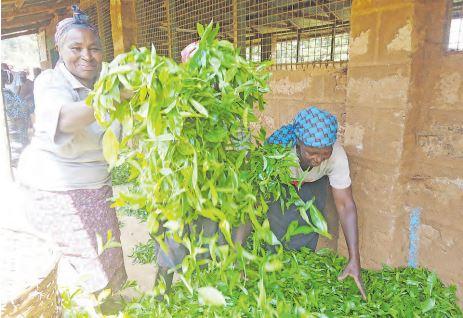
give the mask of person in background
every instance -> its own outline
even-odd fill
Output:
[[[5,73],[6,75],[4,76],[7,76],[7,82],[4,84],[7,85],[11,84],[13,79],[11,70],[10,69],[7,63],[1,63],[1,70],[7,72]]]
[[[199,47],[199,42],[195,41],[186,46],[181,52],[181,62],[184,63],[185,63],[195,54]]]
[[[34,81],[42,71],[42,69],[38,67],[34,67],[33,69]]]
[[[21,84],[19,87],[18,94],[27,105],[30,109],[32,115],[34,112],[34,82],[27,78],[27,72],[23,71],[19,73],[19,79],[21,80]]]
[[[181,263],[188,252],[184,245],[177,243],[174,239],[165,237],[165,243],[167,247],[167,251],[163,251],[156,243],[155,248],[156,261],[158,266],[158,270],[156,280],[157,281],[161,278],[163,279],[166,285],[166,291],[170,290],[173,278],[173,270]],[[219,228],[218,223],[208,218],[201,216],[191,224],[187,230],[190,233],[194,231],[198,234],[201,232],[204,237],[212,237],[219,232],[218,241],[218,245],[225,244],[225,240]],[[182,63],[186,63],[196,52],[199,46],[199,42],[193,42],[183,49],[181,53],[181,57]],[[243,244],[246,232],[244,228],[239,227],[232,230],[232,240],[236,243]],[[205,253],[197,258],[205,257],[209,257],[209,253]]]
[[[20,84],[21,86],[20,72],[15,71],[13,67],[13,66],[10,65],[9,68],[10,71],[12,76],[12,80],[8,85],[7,83],[6,88],[13,92],[13,93],[18,94],[19,92]]]
[[[31,125],[31,116],[32,110],[26,102],[19,96],[5,86],[13,80],[11,73],[8,68],[4,68],[2,63],[1,77],[2,75],[2,89],[3,101],[5,109],[6,120],[8,131],[10,150],[11,166],[15,168],[17,167],[19,158],[22,152],[29,142],[28,130]]]
[[[33,81],[29,80],[27,76],[27,72],[22,70],[19,74],[19,79],[20,77],[21,84],[19,88],[18,94],[28,105],[32,110],[33,113],[34,108],[33,87]]]
[[[61,249],[63,256],[58,276],[61,283],[73,284],[79,281],[86,292],[96,292],[106,288],[119,289],[127,277],[124,265],[122,249],[117,247],[99,251],[97,238],[99,234],[106,242],[107,232],[111,232],[113,241],[120,242],[120,232],[115,210],[109,206],[112,195],[111,179],[103,156],[101,143],[104,130],[95,120],[94,112],[84,101],[96,81],[100,71],[103,57],[102,48],[97,29],[88,23],[88,17],[81,12],[77,6],[73,6],[74,16],[59,22],[56,27],[55,40],[60,58],[55,68],[44,71],[36,79],[34,85],[34,94],[36,106],[34,132],[31,143],[24,151],[19,163],[18,178],[26,196],[26,215],[30,223],[39,231],[49,234]],[[116,122],[111,128],[117,136],[121,127]]]
[[[25,71],[20,71],[19,75],[21,83],[18,92],[19,97],[26,103],[30,111],[29,125],[28,130],[28,139],[30,139],[33,133],[33,129],[32,125],[35,119],[34,114],[35,105],[34,101],[33,92],[33,81],[27,78],[28,73]]]
[[[315,197],[315,204],[323,214],[329,182],[348,248],[349,256],[349,262],[338,278],[342,280],[349,276],[353,278],[363,298],[367,298],[361,276],[360,253],[359,255],[357,211],[352,192],[348,158],[342,146],[337,140],[337,121],[335,116],[326,111],[314,107],[310,107],[299,112],[291,123],[282,127],[273,133],[268,139],[269,143],[293,147],[293,150],[299,159],[299,167],[293,168],[293,176],[295,180],[303,179],[299,194],[305,202]],[[271,229],[280,241],[283,238],[291,222],[296,221],[301,225],[306,224],[294,205],[284,212],[279,202],[269,205],[268,216]],[[288,249],[297,250],[305,246],[315,251],[319,235],[315,233],[294,235],[289,242],[285,242],[284,247]]]

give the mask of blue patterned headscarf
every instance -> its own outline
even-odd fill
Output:
[[[277,130],[268,138],[267,142],[274,144],[281,144],[287,146],[294,146],[297,142],[301,142],[306,146],[320,148],[328,147],[334,144],[336,140],[338,124],[336,117],[327,111],[321,110],[313,106],[299,112],[294,119],[292,123],[284,126]]]

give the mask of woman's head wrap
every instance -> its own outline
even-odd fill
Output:
[[[284,126],[277,130],[268,138],[268,142],[274,144],[281,144],[287,146],[292,146],[299,142],[310,147],[322,148],[331,146],[336,142],[338,124],[335,116],[328,112],[313,106],[299,112],[294,119],[292,123]]]
[[[71,6],[73,13],[73,17],[64,19],[59,22],[56,27],[55,38],[55,43],[57,46],[63,37],[70,29],[75,28],[86,28],[92,31],[98,38],[98,32],[95,26],[92,25],[89,21],[89,17],[85,13],[81,11],[77,5],[73,5]]]
[[[184,63],[188,61],[195,53],[199,47],[199,43],[197,42],[192,42],[181,51],[181,59],[182,63]]]

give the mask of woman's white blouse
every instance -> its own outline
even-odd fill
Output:
[[[58,123],[61,107],[65,104],[85,100],[90,90],[77,80],[67,69],[63,63],[58,63],[55,68],[42,72],[34,82],[35,114],[34,135],[29,146],[24,151],[19,162],[18,175],[19,180],[23,185],[38,189],[52,191],[61,191],[79,189],[96,189],[111,183],[107,164],[104,159],[102,151],[102,143],[103,129],[95,122],[74,133],[64,133],[58,130]],[[115,123],[112,128],[118,136],[120,125]]]

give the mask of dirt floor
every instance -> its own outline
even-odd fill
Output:
[[[122,224],[121,231],[121,239],[124,256],[125,265],[129,280],[136,280],[141,291],[149,291],[153,286],[156,269],[154,265],[148,265],[134,264],[129,256],[132,252],[133,247],[138,243],[147,241],[149,237],[148,232],[146,228],[146,224],[140,223],[136,218],[132,217],[123,216],[119,218]]]

